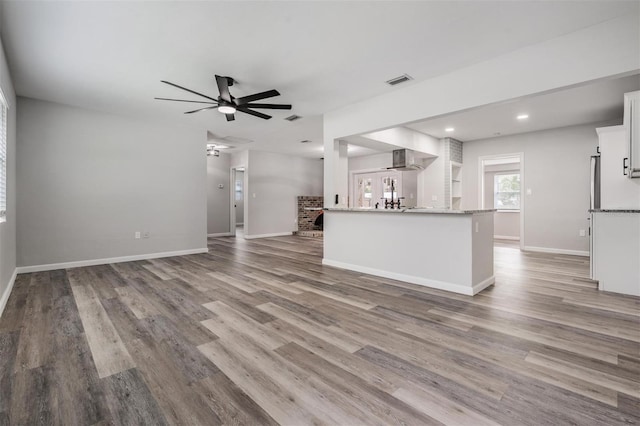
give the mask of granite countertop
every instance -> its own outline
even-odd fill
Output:
[[[589,212],[594,213],[640,213],[640,209],[590,209]]]
[[[326,208],[323,210],[330,211],[353,212],[382,213],[397,213],[424,214],[467,214],[484,213],[495,212],[495,209],[458,210],[438,208],[412,208],[390,209],[376,209],[354,208]]]

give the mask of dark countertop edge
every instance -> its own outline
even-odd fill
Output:
[[[594,213],[640,213],[640,209],[590,209],[589,212]]]
[[[324,208],[325,211],[350,212],[380,213],[393,213],[398,214],[398,213],[421,214],[468,214],[491,213],[496,212],[496,209],[466,210],[436,209],[413,209],[409,208],[397,210],[398,209],[369,209],[347,208]]]

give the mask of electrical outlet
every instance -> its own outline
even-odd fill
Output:
[[[437,201],[438,198],[437,195],[432,195],[431,199],[433,200],[431,201]]]
[[[142,234],[142,238],[147,239],[150,237],[150,232],[148,231],[144,231]]]
[[[585,237],[586,235],[586,230],[582,229],[580,230],[579,231],[579,236],[581,237]]]
[[[136,231],[134,235],[135,240],[136,239],[140,239],[141,238],[141,234],[140,231]]]

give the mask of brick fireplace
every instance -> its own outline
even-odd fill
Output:
[[[298,228],[297,235],[312,236],[322,236],[322,230],[317,226],[315,224],[316,219],[322,210],[323,204],[323,196],[297,196],[298,220]]]

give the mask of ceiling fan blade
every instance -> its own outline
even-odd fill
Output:
[[[212,107],[207,107],[194,110],[185,112],[184,114],[190,114],[205,110],[208,110],[217,108],[217,106],[210,106]]]
[[[290,110],[293,106],[286,104],[269,104],[253,103],[249,103],[247,104],[243,104],[242,107],[253,108],[274,109]]]
[[[223,76],[215,75],[215,77],[218,88],[220,94],[220,98],[225,101],[231,103],[231,96],[229,92],[228,83],[228,78]]]
[[[281,95],[277,90],[270,90],[268,91],[262,92],[238,98],[237,97],[235,101],[237,105],[244,105],[250,102],[254,101],[268,98]]]
[[[200,93],[186,88],[173,83],[167,81],[161,80],[161,82],[189,92],[216,102],[218,102],[218,100],[216,99]]]
[[[195,103],[206,104],[210,104],[214,105],[214,102],[197,101],[189,100],[176,99],[168,98],[159,98],[157,97],[153,99],[160,100],[173,101],[184,102]]]
[[[265,119],[268,119],[273,118],[269,115],[263,113],[251,110],[243,106],[244,107],[241,107],[237,108],[237,110],[257,117]]]
[[[235,119],[235,118],[234,114],[225,114],[227,122],[228,121],[234,121]]]

